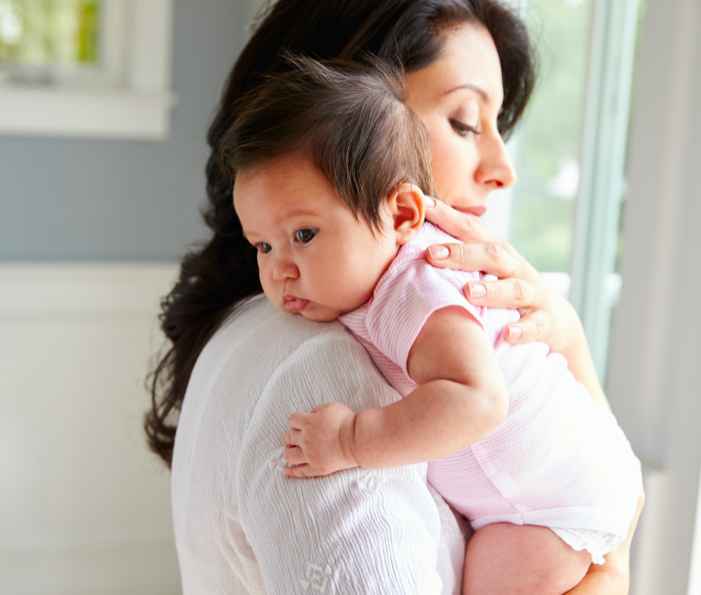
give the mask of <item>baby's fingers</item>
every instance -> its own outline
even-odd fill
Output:
[[[517,322],[506,326],[504,330],[504,338],[511,343],[529,343],[544,339],[548,334],[552,325],[552,318],[545,310],[537,310],[524,316]]]
[[[302,412],[296,412],[291,415],[288,419],[288,426],[294,430],[300,430],[303,428],[303,424],[307,421],[311,414]]]
[[[305,473],[305,468],[310,466],[307,464],[302,465],[294,466],[289,466],[285,468],[284,472],[287,477],[295,478],[299,478],[308,477]]]
[[[300,447],[294,446],[296,447],[290,447],[285,449],[283,455],[286,461],[291,465],[301,465],[309,462],[303,451]]]
[[[315,468],[308,464],[302,464],[302,465],[287,467],[285,471],[286,476],[296,478],[302,478],[315,477],[323,474],[319,473]]]
[[[283,443],[288,446],[299,446],[299,440],[301,435],[301,431],[297,430],[291,430],[283,435]]]

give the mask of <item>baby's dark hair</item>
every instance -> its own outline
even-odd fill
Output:
[[[233,183],[237,172],[264,165],[279,158],[297,153],[307,156],[322,173],[355,215],[363,217],[373,229],[380,229],[379,207],[399,184],[412,183],[428,195],[435,195],[428,138],[421,121],[404,103],[407,91],[403,72],[388,64],[376,61],[365,64],[337,60],[322,62],[307,58],[287,56],[290,70],[267,77],[265,82],[239,101],[235,112],[239,114],[219,144],[219,158],[222,169]]]

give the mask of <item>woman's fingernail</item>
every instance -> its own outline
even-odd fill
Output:
[[[435,200],[430,197],[426,196],[424,196],[424,198],[425,206],[430,208],[435,207],[436,203]]]
[[[430,254],[433,258],[438,260],[447,258],[449,255],[449,251],[447,247],[438,245],[440,246],[432,246],[428,248]]]
[[[474,284],[469,286],[469,292],[471,298],[480,298],[486,296],[486,288],[482,285],[478,284]]]
[[[522,329],[520,327],[516,326],[513,326],[509,327],[509,337],[512,338],[517,338],[521,337],[522,333]]]

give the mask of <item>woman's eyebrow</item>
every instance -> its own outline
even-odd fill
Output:
[[[471,90],[477,93],[482,99],[485,103],[489,103],[490,99],[489,95],[485,90],[478,86],[474,84],[470,83],[465,83],[465,84],[454,87],[443,93],[443,97],[457,91],[466,89]]]

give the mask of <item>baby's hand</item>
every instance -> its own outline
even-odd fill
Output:
[[[341,403],[327,403],[314,408],[311,413],[293,413],[287,423],[292,429],[282,436],[286,447],[284,457],[293,466],[285,468],[285,474],[289,477],[310,477],[329,474],[338,471],[358,466],[352,451],[354,435],[356,415],[351,409]]]

